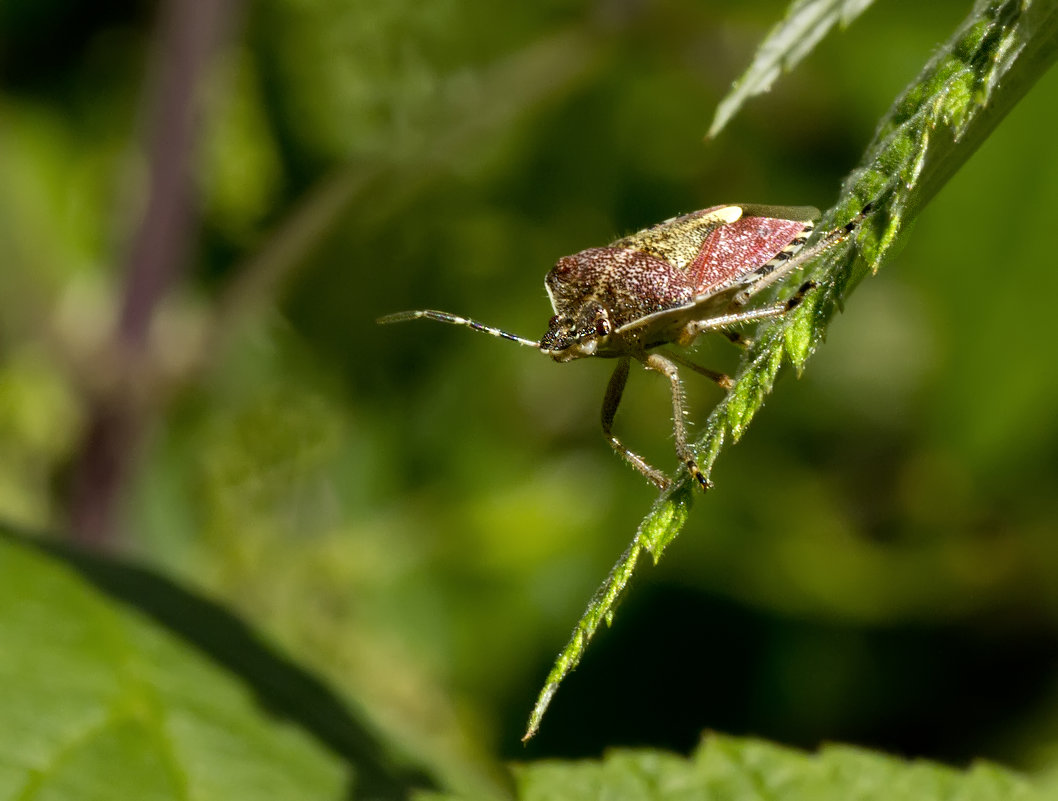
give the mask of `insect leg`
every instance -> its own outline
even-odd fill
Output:
[[[706,331],[721,329],[728,326],[759,320],[780,317],[800,304],[806,292],[813,288],[815,284],[811,282],[806,282],[795,295],[787,301],[759,308],[732,312],[728,314],[720,315],[689,323],[682,330],[678,339],[679,344],[687,345],[691,343],[697,336]]]
[[[732,379],[726,374],[714,371],[697,364],[677,353],[669,350],[661,351],[666,358],[692,370],[715,382],[719,386],[724,389],[730,389],[733,385]]]
[[[760,269],[762,276],[737,294],[732,301],[733,306],[744,306],[750,298],[806,263],[816,258],[826,251],[849,238],[871,210],[871,204],[867,204],[852,220],[840,228],[832,230],[812,246],[786,258],[778,264],[771,262]]]
[[[655,352],[643,357],[643,363],[646,368],[660,373],[669,379],[671,387],[673,408],[675,448],[678,456],[691,475],[704,490],[711,486],[707,479],[698,467],[697,460],[688,444],[684,416],[684,393],[677,366],[665,356]]]
[[[736,331],[723,331],[722,334],[730,341],[737,346],[748,349],[753,346],[754,340],[747,337]]]
[[[604,434],[615,451],[661,490],[668,489],[672,482],[662,473],[650,465],[641,457],[626,447],[612,432],[613,423],[629,373],[630,357],[620,357],[608,384],[604,398],[601,417]]]

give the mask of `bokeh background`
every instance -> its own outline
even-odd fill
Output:
[[[453,778],[479,775],[495,757],[594,756],[610,745],[652,745],[686,752],[706,728],[805,746],[839,740],[961,764],[978,755],[1032,769],[1051,758],[1058,732],[1058,369],[1055,363],[1058,75],[1048,74],[923,213],[894,259],[855,293],[801,379],[787,372],[746,438],[721,456],[710,492],[658,567],[643,566],[617,617],[559,693],[536,741],[518,744],[530,704],[574,622],[654,499],[652,488],[611,453],[597,428],[609,363],[556,364],[506,342],[428,323],[379,328],[377,315],[406,308],[446,308],[537,338],[551,315],[541,280],[556,258],[693,209],[736,200],[827,207],[893,99],[969,11],[969,2],[882,1],[747,108],[715,141],[702,141],[716,105],[785,6],[772,0],[557,0],[509,5],[476,0],[262,0],[252,3],[5,0],[0,13],[0,514],[6,522],[147,562],[233,608],[361,707],[390,742]],[[626,441],[656,463],[674,466],[666,387],[635,372],[617,424]],[[698,360],[731,371],[739,356],[725,340],[700,345]],[[703,421],[719,390],[691,377],[692,419]]]

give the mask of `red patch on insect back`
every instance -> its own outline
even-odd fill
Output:
[[[688,268],[688,276],[697,294],[705,294],[716,288],[729,283],[763,265],[773,258],[804,230],[806,223],[802,221],[762,217],[744,217],[732,223],[720,226],[707,236],[698,255]]]

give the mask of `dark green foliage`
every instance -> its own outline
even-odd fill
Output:
[[[135,348],[115,341],[153,167],[175,163],[151,154],[156,7],[15,1],[0,13],[0,518],[21,528],[68,532],[88,498],[109,514],[104,540],[120,561],[6,537],[0,562],[0,797],[143,798],[393,797],[430,783],[459,797],[621,795],[672,797],[902,797],[1035,798],[1053,785],[978,763],[964,771],[878,756],[886,751],[965,765],[979,757],[1046,772],[1058,737],[1058,542],[1053,488],[1058,480],[1058,372],[1053,369],[1053,220],[1058,199],[1052,128],[1058,85],[1051,74],[1012,112],[1054,59],[1055,17],[1051,3],[979,3],[968,22],[964,1],[873,3],[851,0],[797,1],[741,86],[756,89],[797,63],[702,146],[707,119],[780,11],[773,3],[487,3],[482,0],[271,0],[247,5],[202,77],[199,124],[186,167],[191,225],[166,253],[182,253]],[[742,361],[726,341],[703,340],[694,359],[739,377],[730,395],[687,377],[699,454],[717,485],[703,500],[685,484],[656,501],[551,672],[545,698],[581,662],[534,741],[520,746],[526,712],[561,640],[654,493],[610,452],[595,428],[609,364],[553,365],[525,350],[456,330],[375,326],[380,313],[436,305],[537,338],[550,315],[540,281],[557,258],[694,209],[731,201],[831,207],[821,228],[848,221],[870,200],[874,209],[850,245],[811,267],[820,289],[782,323],[747,332],[757,341]],[[668,399],[659,381],[634,373],[616,430],[656,465],[672,464]],[[72,500],[80,467],[119,408],[136,424],[104,440],[126,461],[123,479]],[[807,753],[718,735],[684,758],[710,727],[815,749],[821,740],[859,743]],[[626,594],[618,624],[580,657]],[[504,759],[522,760],[512,785]]]

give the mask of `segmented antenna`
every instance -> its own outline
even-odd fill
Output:
[[[501,329],[486,325],[478,321],[438,310],[417,310],[392,313],[376,319],[378,324],[388,324],[418,319],[428,319],[451,324],[466,326],[474,330],[523,345],[539,349],[540,342],[527,339],[508,332]]]

